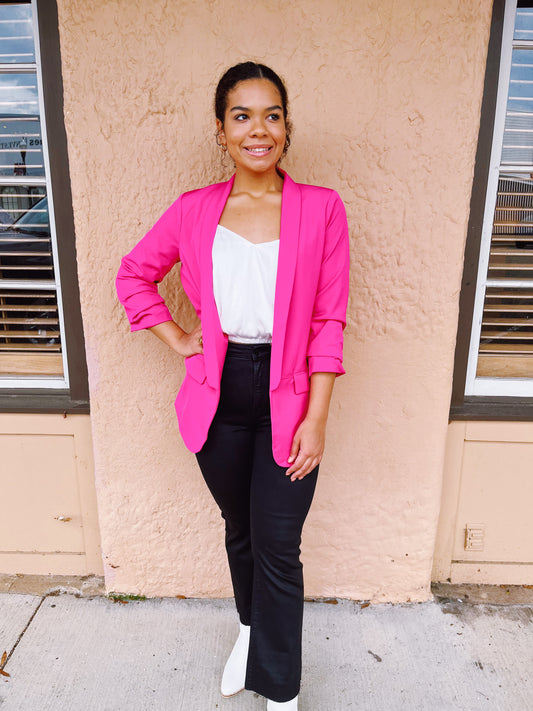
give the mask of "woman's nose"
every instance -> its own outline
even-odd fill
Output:
[[[252,136],[264,135],[267,133],[266,128],[264,124],[261,120],[258,119],[252,123],[250,132]]]

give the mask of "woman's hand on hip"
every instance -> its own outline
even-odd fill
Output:
[[[189,334],[182,329],[174,321],[166,321],[150,328],[151,332],[181,356],[186,357],[201,353],[203,353],[202,330],[200,323]]]
[[[202,328],[200,323],[194,330],[189,333],[183,332],[183,334],[179,340],[179,351],[176,347],[175,349],[179,354],[185,357],[201,353],[203,353]]]
[[[324,450],[325,440],[326,421],[321,419],[314,419],[310,417],[306,417],[299,426],[295,434],[292,445],[290,455],[288,460],[291,465],[285,474],[290,477],[292,481],[303,478],[309,473],[321,462]]]

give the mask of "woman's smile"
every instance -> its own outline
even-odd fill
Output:
[[[253,155],[261,157],[267,154],[272,151],[272,146],[245,146],[244,149]]]

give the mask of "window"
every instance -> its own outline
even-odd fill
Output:
[[[65,134],[62,120],[63,110],[56,5],[49,0],[30,0],[16,3],[0,3],[0,409],[88,411],[87,381],[77,283],[74,236]]]
[[[494,5],[479,140],[464,268],[451,414],[469,414],[460,410],[465,404],[493,400],[505,409],[505,403],[515,405],[517,400],[533,403],[533,0],[495,0]]]

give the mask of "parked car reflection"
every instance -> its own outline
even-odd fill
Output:
[[[57,305],[55,290],[40,290],[37,283],[55,278],[51,245],[47,197],[43,197],[10,225],[0,224],[0,342],[2,352],[26,352],[29,346],[35,346],[37,352],[44,350],[59,350],[60,346]],[[28,285],[28,290],[14,289],[7,284],[3,287],[1,282],[33,282],[35,286]],[[4,216],[9,213],[3,210]]]
[[[40,200],[10,225],[0,224],[0,278],[14,280],[54,279],[54,273],[51,243],[47,197]]]

